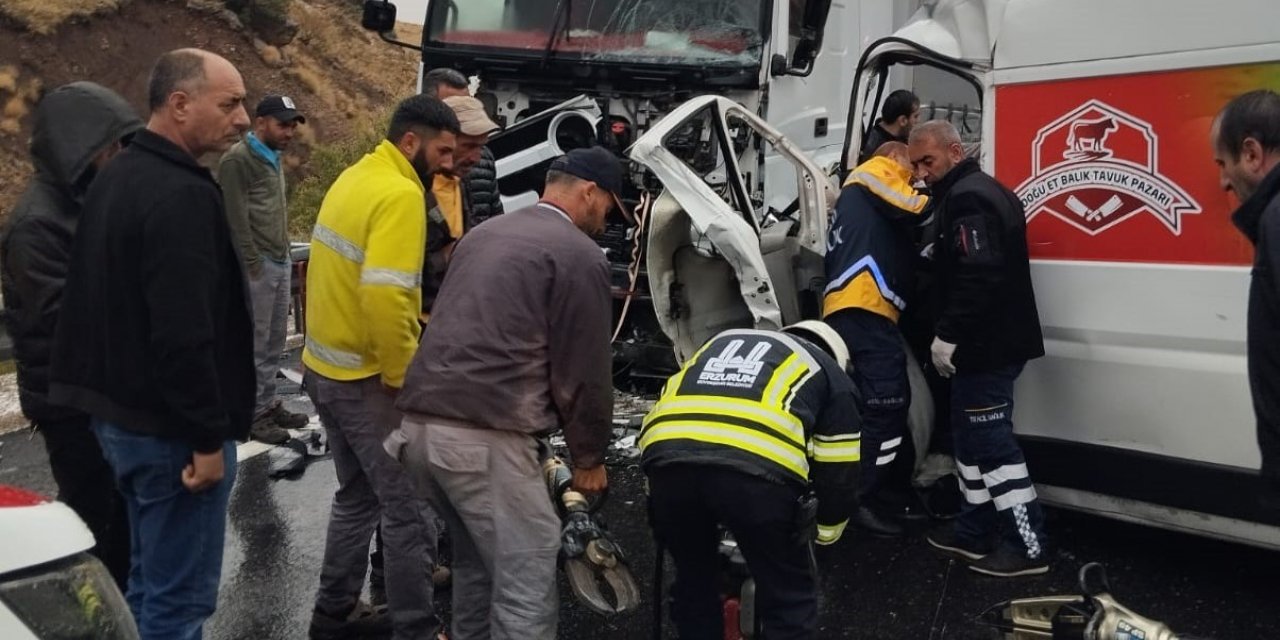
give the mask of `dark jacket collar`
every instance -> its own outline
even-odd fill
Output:
[[[933,186],[933,193],[934,197],[942,197],[962,178],[973,173],[981,171],[977,160],[973,158],[966,158],[959,163],[938,182]]]
[[[147,129],[138,132],[133,141],[131,146],[158,156],[171,163],[182,167],[212,182],[214,181],[211,172],[197,161],[193,156],[166,138]]]
[[[1280,192],[1280,164],[1271,170],[1259,185],[1254,194],[1247,200],[1233,213],[1232,218],[1235,225],[1256,245],[1258,240],[1260,221],[1264,212]]]
[[[907,141],[907,136],[903,135],[896,135],[886,128],[881,120],[876,120],[875,127],[881,132],[884,142],[895,141],[906,143]]]

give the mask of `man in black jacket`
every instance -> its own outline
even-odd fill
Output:
[[[231,147],[248,127],[241,76],[227,60],[205,51],[184,49],[162,55],[149,79],[149,122],[126,150],[104,169],[87,194],[56,333],[50,398],[87,413],[128,505],[134,540],[128,599],[143,640],[199,639],[203,622],[214,612],[220,576],[227,506],[236,466],[234,440],[246,437],[254,403],[253,333],[245,277],[231,237],[218,184],[195,158]]]
[[[945,121],[931,121],[913,129],[908,148],[917,176],[932,187],[940,229],[933,254],[937,280],[937,320],[931,349],[933,365],[941,376],[952,378],[950,411],[956,458],[966,502],[953,527],[930,533],[929,543],[969,563],[972,570],[994,576],[1034,575],[1048,571],[1042,513],[1022,452],[1013,434],[1013,384],[1027,361],[1044,355],[1042,335],[1030,276],[1024,209],[1015,194],[981,171],[976,160],[966,159],[956,127]],[[1006,527],[999,544],[992,546],[992,537],[1002,520]]]
[[[5,322],[14,344],[22,411],[44,438],[60,501],[68,504],[87,525],[96,539],[95,554],[103,561],[122,590],[127,587],[130,535],[126,511],[98,442],[89,427],[89,417],[74,409],[49,402],[48,394],[51,348],[74,238],[86,189],[101,169],[143,125],[126,100],[105,87],[89,82],[76,82],[57,88],[43,98],[37,107],[30,147],[36,173],[0,234],[0,283],[6,304]]]
[[[910,132],[919,119],[920,109],[920,99],[909,90],[901,89],[892,92],[887,97],[881,109],[881,117],[876,121],[863,142],[859,160],[860,164],[869,160],[882,145],[889,142],[907,142]]]
[[[1214,158],[1219,168],[1222,188],[1236,194],[1242,205],[1233,213],[1233,221],[1255,246],[1255,260],[1251,281],[1247,321],[1247,346],[1249,377],[1257,423],[1257,435],[1262,456],[1261,474],[1263,479],[1262,506],[1270,518],[1280,523],[1280,94],[1269,90],[1256,90],[1235,98],[1219,113],[1213,127]]]

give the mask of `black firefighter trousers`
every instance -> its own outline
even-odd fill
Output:
[[[720,640],[724,637],[722,605],[720,600],[721,566],[718,551],[720,539],[718,524],[727,527],[738,544],[756,584],[756,608],[765,640],[814,639],[817,614],[817,589],[808,544],[797,544],[797,503],[801,490],[728,468],[705,465],[673,463],[649,469],[650,517],[655,536],[672,556],[676,574],[669,598],[671,615],[681,640]]]

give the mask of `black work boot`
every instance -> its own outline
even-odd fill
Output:
[[[331,614],[315,609],[310,623],[309,640],[331,640],[380,639],[390,637],[392,630],[390,618],[383,610],[370,610],[357,617],[352,617],[350,612],[341,615]]]
[[[903,526],[879,514],[866,506],[861,506],[852,518],[853,525],[876,536],[887,537],[901,537],[905,532]]]
[[[250,431],[250,437],[254,440],[269,444],[277,445],[288,441],[291,437],[288,431],[278,426],[269,413],[258,418],[251,424]]]
[[[266,415],[278,426],[285,429],[301,429],[307,426],[311,419],[305,414],[291,412],[284,408],[283,404],[278,404]]]

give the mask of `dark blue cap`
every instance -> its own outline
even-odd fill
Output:
[[[622,194],[622,166],[615,155],[603,147],[591,147],[572,150],[553,161],[549,169],[572,175],[594,183],[599,187],[610,193],[620,202]]]

